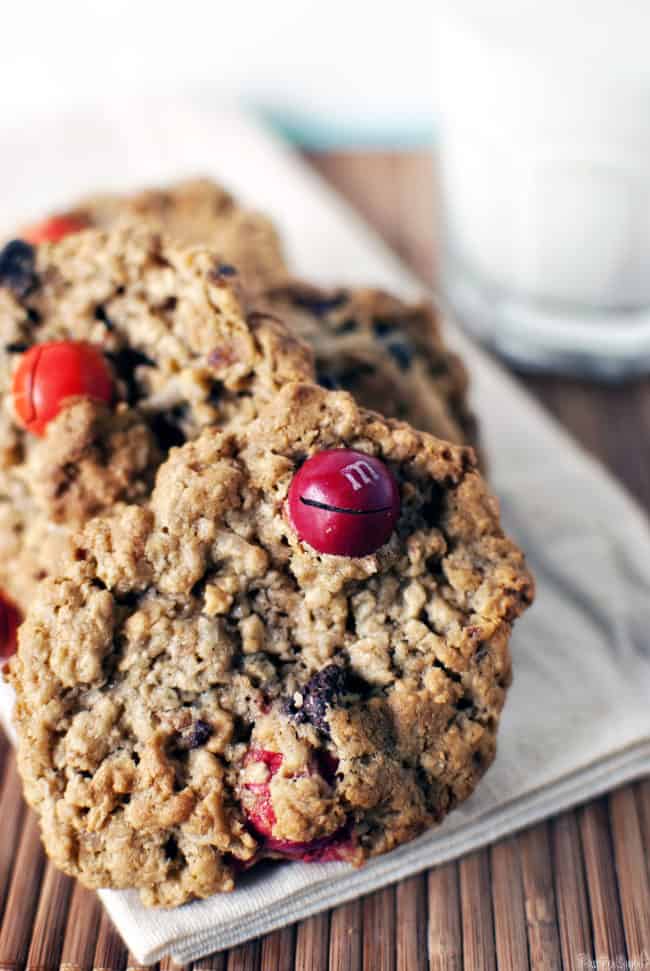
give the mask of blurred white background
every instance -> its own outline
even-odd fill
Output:
[[[288,131],[309,142],[409,142],[425,140],[431,131],[433,92],[432,57],[436,0],[402,0],[398,5],[380,0],[275,0],[271,2],[242,0],[64,0],[56,4],[41,0],[3,3],[3,50],[0,62],[0,126],[35,116],[47,116],[115,98],[188,93],[221,100],[239,98],[266,111]]]

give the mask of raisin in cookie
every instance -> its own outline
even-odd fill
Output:
[[[24,231],[24,238],[36,242],[58,239],[69,233],[90,227],[109,229],[118,224],[134,220],[143,221],[182,244],[208,246],[218,254],[223,262],[235,265],[250,292],[255,292],[286,276],[286,266],[281,242],[275,227],[266,216],[243,208],[224,188],[208,179],[196,179],[178,183],[167,188],[146,190],[132,195],[104,194],[82,200],[70,209]]]
[[[61,242],[34,247],[18,239],[0,251],[0,585],[19,603],[29,602],[33,584],[47,573],[70,529],[119,500],[142,501],[149,494],[157,466],[171,445],[182,443],[206,425],[248,421],[256,414],[258,403],[273,396],[286,382],[313,378],[311,355],[277,320],[248,311],[235,271],[208,249],[173,245],[149,228],[135,225],[108,232],[90,230],[67,236]],[[85,385],[81,354],[97,358]],[[98,394],[98,370],[102,367],[108,373]],[[64,402],[52,413],[50,402]],[[49,419],[43,430],[41,412]]]
[[[438,318],[432,305],[424,302],[409,305],[382,291],[370,289],[322,290],[301,282],[293,281],[275,287],[268,294],[270,306],[297,334],[314,348],[319,380],[327,388],[341,388],[354,394],[360,404],[390,417],[407,421],[415,427],[448,441],[478,447],[478,424],[467,401],[468,375],[460,358],[444,344]]]
[[[498,721],[512,673],[508,642],[514,620],[532,600],[533,584],[521,552],[501,531],[496,501],[475,468],[474,453],[358,407],[350,395],[302,384],[287,386],[250,426],[229,432],[210,429],[172,453],[160,469],[149,505],[122,507],[87,524],[61,574],[46,582],[21,629],[19,651],[9,671],[17,696],[20,771],[28,800],[39,814],[45,847],[56,864],[92,887],[138,887],[146,904],[171,906],[232,888],[238,873],[265,857],[361,862],[413,838],[469,796],[494,757]],[[347,527],[368,517],[363,556],[341,555]],[[310,508],[320,526],[304,538]]]

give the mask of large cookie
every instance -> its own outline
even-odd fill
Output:
[[[93,196],[80,201],[69,210],[58,214],[41,227],[35,227],[36,231],[47,234],[47,225],[73,228],[86,227],[109,229],[132,220],[143,221],[182,244],[208,246],[218,254],[222,261],[236,266],[249,291],[255,292],[286,276],[286,266],[281,242],[275,227],[265,215],[244,208],[221,186],[208,179],[196,179],[177,183],[167,188],[146,190],[132,195],[106,194]]]
[[[323,290],[302,282],[289,281],[275,287],[268,293],[271,309],[314,349],[319,380],[325,387],[345,389],[353,393],[360,404],[390,417],[407,421],[415,427],[443,439],[459,444],[479,445],[478,424],[468,404],[468,376],[460,357],[447,346],[442,336],[439,319],[432,305],[427,302],[407,304],[383,291],[371,289],[345,289]]]
[[[136,225],[107,232],[90,230],[66,237],[59,243],[33,247],[19,240],[0,251],[0,585],[19,603],[29,603],[34,583],[47,573],[70,529],[119,500],[140,501],[149,494],[157,466],[170,447],[194,436],[205,425],[247,421],[256,415],[258,405],[289,381],[312,379],[311,354],[278,321],[249,310],[239,288],[237,273],[208,248],[187,248],[164,241],[156,231]],[[41,438],[25,430],[16,413],[12,389],[13,378],[30,347],[66,340],[89,342],[101,352],[111,372],[113,394],[110,403],[70,398]]]
[[[232,888],[238,873],[266,856],[360,862],[415,837],[468,797],[494,758],[498,721],[512,673],[508,643],[513,622],[533,598],[533,585],[522,554],[500,529],[497,503],[475,468],[474,454],[358,407],[350,395],[300,383],[285,388],[253,424],[230,432],[210,430],[173,452],[160,470],[149,506],[124,506],[87,524],[64,571],[44,584],[20,632],[19,652],[9,671],[17,696],[20,771],[28,800],[39,814],[46,849],[56,864],[92,887],[137,887],[149,905],[172,905]],[[391,515],[388,540],[362,557],[319,553],[295,532],[294,502],[324,518],[323,544],[344,542],[347,525],[368,513],[371,546]],[[317,500],[318,469],[340,448],[360,452],[331,479],[321,477],[321,499]]]

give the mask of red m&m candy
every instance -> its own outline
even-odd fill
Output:
[[[263,763],[266,767],[268,779],[264,782],[245,782],[243,788],[243,807],[250,826],[261,843],[260,858],[266,856],[296,859],[306,862],[323,862],[344,860],[352,855],[354,845],[347,825],[330,835],[302,842],[273,837],[272,832],[277,820],[271,798],[270,783],[281,767],[283,760],[283,754],[258,748],[250,748],[244,759],[244,767],[249,766],[253,763]],[[309,771],[317,771],[314,765]]]
[[[340,449],[320,452],[305,462],[294,478],[289,489],[288,506],[290,519],[300,538],[320,553],[358,558],[374,552],[388,540],[396,524],[400,510],[399,491],[393,475],[379,459],[354,450]]]
[[[245,767],[258,761],[266,765],[268,778],[266,782],[245,783],[245,810],[250,823],[259,835],[270,836],[276,821],[276,817],[271,800],[270,787],[270,781],[280,769],[283,759],[282,754],[263,749],[251,748],[246,754],[244,761]]]
[[[75,397],[85,397],[110,403],[113,392],[113,382],[105,359],[95,347],[85,342],[62,341],[34,345],[24,354],[13,378],[12,392],[15,412],[26,429],[36,435],[43,436],[47,425],[59,412],[65,400]]]
[[[53,216],[39,223],[26,228],[20,234],[25,241],[35,245],[47,242],[57,242],[69,235],[80,231],[86,228],[86,222],[79,218],[68,216]]]
[[[16,650],[17,640],[17,630],[22,620],[20,613],[17,608],[9,598],[0,591],[0,667],[13,656]]]

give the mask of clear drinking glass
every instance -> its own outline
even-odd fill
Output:
[[[521,365],[612,378],[650,371],[650,61],[645,50],[650,33],[650,3],[615,4],[612,0],[572,0],[572,4],[507,3],[456,3],[445,8],[439,37],[440,153],[444,225],[442,284],[445,296],[458,317],[475,334]]]

